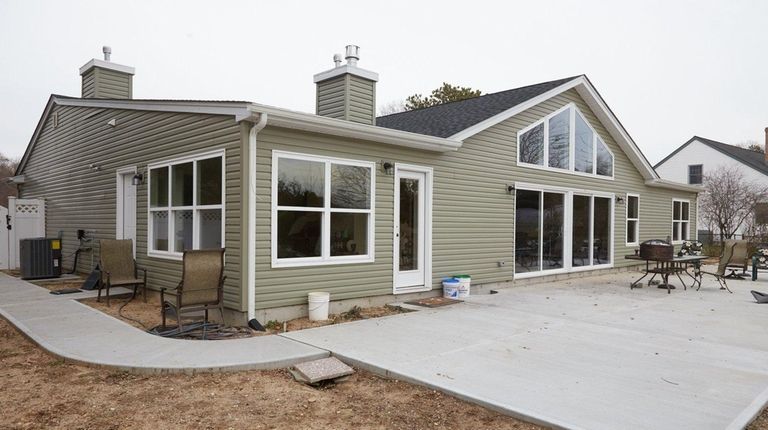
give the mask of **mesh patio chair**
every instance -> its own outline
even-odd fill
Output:
[[[757,246],[756,251],[752,255],[751,259],[752,269],[752,281],[757,280],[759,270],[768,270],[768,244],[762,243]]]
[[[745,278],[748,264],[750,257],[748,250],[748,240],[729,240],[731,239],[725,241],[725,248],[728,248],[730,242],[732,249],[732,254],[728,260],[727,259],[726,268],[731,272],[725,277],[730,278],[743,280]],[[740,268],[742,273],[736,273]]]
[[[715,277],[720,285],[720,290],[725,289],[730,293],[734,293],[728,288],[726,280],[727,276],[725,274],[729,261],[731,261],[733,255],[734,249],[737,245],[735,240],[726,240],[723,251],[719,262],[717,271],[713,273],[711,272],[699,271],[700,274],[707,274]],[[702,287],[700,282],[697,291]]]
[[[139,287],[141,286],[144,300],[146,303],[146,269],[141,269],[136,266],[136,262],[133,256],[133,243],[131,239],[122,239],[118,240],[99,240],[100,254],[100,268],[101,274],[97,298],[100,303],[102,289],[106,287],[106,302],[109,307],[110,303],[110,288],[119,286],[128,287],[133,286],[133,294],[131,299],[135,298]],[[140,269],[143,273],[143,277],[139,278],[138,273]]]
[[[203,310],[206,323],[208,319],[208,310],[213,309],[218,309],[221,315],[222,321],[224,320],[223,287],[225,279],[224,272],[224,249],[214,249],[212,250],[192,250],[183,252],[183,264],[182,279],[178,286],[169,292],[176,297],[171,300],[166,300],[166,294],[167,288],[161,288],[161,305],[162,327],[166,328],[166,313],[169,308],[174,311],[178,324],[179,331],[183,329],[181,315],[183,313]]]

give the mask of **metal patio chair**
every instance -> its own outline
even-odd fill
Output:
[[[173,308],[178,324],[179,331],[183,330],[181,314],[187,312],[204,311],[205,322],[208,322],[208,314],[210,309],[218,309],[223,322],[224,318],[223,287],[225,279],[224,272],[224,248],[208,250],[191,250],[183,252],[183,263],[182,280],[175,289],[160,288],[162,327],[166,328],[166,311]],[[170,300],[166,300],[166,290],[176,298]]]
[[[732,240],[725,240],[724,248],[732,247],[732,253],[729,259],[727,259],[726,268],[731,272],[725,277],[729,278],[742,280],[745,278],[749,260],[751,259],[748,250],[748,240]],[[740,268],[742,273],[736,273]]]
[[[727,269],[729,261],[731,261],[733,255],[734,249],[737,245],[735,240],[726,240],[723,251],[719,262],[717,272],[706,272],[699,269],[695,269],[696,273],[701,275],[705,274],[714,276],[720,285],[720,290],[725,289],[730,293],[734,293],[728,288],[725,273]],[[701,283],[700,281],[697,291],[701,288]]]
[[[146,293],[146,278],[147,274],[146,269],[142,269],[137,267],[133,254],[133,241],[130,239],[122,239],[118,240],[99,240],[100,256],[99,260],[100,274],[100,278],[97,301],[100,301],[102,289],[106,287],[106,300],[107,306],[110,306],[110,287],[126,287],[133,286],[133,294],[131,299],[135,298],[138,288],[142,287],[143,298],[145,302],[147,298]],[[137,276],[140,269],[143,273],[143,277]]]

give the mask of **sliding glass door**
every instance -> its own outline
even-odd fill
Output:
[[[516,218],[515,237],[516,259],[516,273],[535,272],[563,268],[564,256],[564,233],[565,195],[561,193],[555,193],[525,190],[518,190],[516,197]]]
[[[567,191],[557,191],[526,189],[517,189],[516,193],[515,256],[515,267],[516,275],[532,275],[549,271],[567,271],[598,266],[610,265],[612,261],[613,221],[613,203],[611,197]]]

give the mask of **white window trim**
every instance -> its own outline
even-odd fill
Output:
[[[218,150],[192,154],[158,162],[148,164],[147,169],[147,256],[172,260],[182,260],[183,252],[170,251],[174,242],[174,227],[173,210],[193,210],[193,249],[198,249],[199,243],[199,217],[194,215],[198,210],[211,209],[221,209],[221,243],[224,248],[226,233],[226,161],[225,150]],[[197,161],[208,159],[221,156],[222,170],[222,188],[221,192],[222,202],[218,205],[197,205]],[[193,162],[193,206],[172,206],[172,177],[171,166]],[[168,206],[152,208],[150,203],[151,195],[151,169],[168,167]],[[154,234],[153,229],[152,212],[168,211],[168,241],[169,251],[153,250]]]
[[[376,163],[366,161],[273,150],[272,155],[271,196],[271,268],[278,268],[349,264],[371,263],[375,261],[375,217]],[[322,219],[321,256],[317,257],[295,258],[285,258],[281,259],[277,257],[277,217],[278,207],[277,200],[278,162],[279,158],[286,158],[325,163],[324,206],[316,208],[308,207],[279,207],[281,209],[322,212],[324,215]],[[334,209],[330,208],[331,194],[331,172],[330,167],[331,163],[365,167],[371,168],[371,184],[370,209]],[[368,213],[368,251],[366,255],[354,256],[330,256],[330,216],[331,212],[362,213]]]
[[[626,194],[625,211],[625,221],[626,219],[625,228],[625,244],[627,247],[634,246],[638,246],[640,242],[640,194],[628,193]],[[629,215],[629,200],[631,196],[637,198],[637,217],[632,219]],[[629,234],[629,221],[635,221],[635,234],[636,242],[628,242]]]
[[[670,237],[672,244],[675,245],[681,244],[687,240],[691,240],[690,232],[691,220],[691,209],[690,200],[684,199],[672,198],[672,211]],[[688,203],[688,220],[676,220],[675,215],[674,206],[676,202],[684,203]],[[681,239],[677,240],[674,240],[674,235],[676,227],[676,224],[681,224],[685,222],[687,226],[686,231],[686,239],[682,239],[682,235],[677,236]],[[681,208],[682,211],[682,205]]]
[[[564,259],[563,269],[541,270],[533,272],[514,273],[514,279],[523,279],[585,271],[613,268],[615,263],[615,194],[613,193],[565,187],[551,186],[520,182],[515,182],[515,191],[520,190],[556,193],[564,194],[564,222],[563,231],[564,239],[563,261]],[[591,196],[590,218],[593,218],[594,197],[608,198],[610,202],[610,227],[611,237],[609,251],[611,258],[611,263],[583,266],[572,266],[573,199],[573,195]],[[592,236],[591,229],[590,225],[590,236]],[[592,256],[590,250],[590,262]],[[515,251],[515,259],[518,256]]]
[[[575,103],[571,102],[533,123],[518,131],[516,145],[516,164],[521,167],[543,170],[593,178],[608,180],[614,180],[616,167],[616,159],[615,155],[603,138],[599,136],[597,132],[591,124],[578,108]],[[569,127],[569,169],[550,167],[548,165],[549,153],[549,119],[568,109],[571,109]],[[593,133],[592,151],[593,163],[593,173],[575,171],[575,117],[578,113]],[[523,162],[520,161],[520,137],[528,131],[542,124],[544,125],[543,142],[543,164],[541,165]],[[602,142],[606,149],[610,154],[612,158],[612,171],[610,176],[596,174],[597,165],[596,161],[597,155],[597,143],[598,139]]]

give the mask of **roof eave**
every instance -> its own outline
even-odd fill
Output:
[[[654,179],[650,180],[646,180],[645,183],[648,186],[660,188],[670,189],[671,190],[688,192],[699,193],[704,191],[704,187],[697,185],[690,185],[662,179]]]

